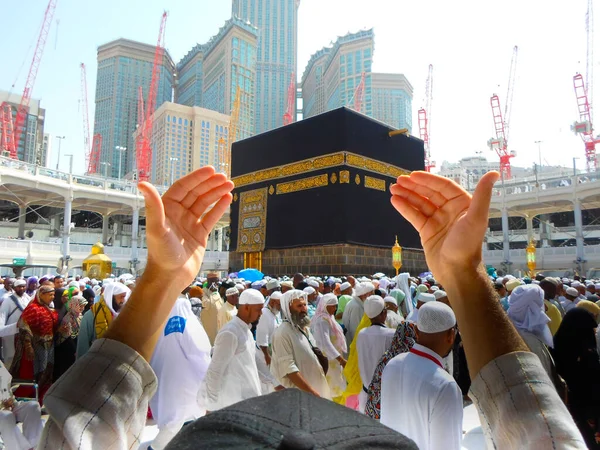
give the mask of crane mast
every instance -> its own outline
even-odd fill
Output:
[[[86,158],[86,165],[88,169],[90,165],[91,149],[89,121],[88,110],[87,86],[86,73],[86,67],[84,63],[80,63],[81,79],[81,89],[82,111],[83,126],[84,142],[84,147]]]
[[[435,166],[435,162],[431,160],[430,145],[431,113],[433,85],[433,65],[430,63],[425,90],[425,97],[423,101],[424,106],[419,109],[418,114],[418,119],[420,138],[424,141],[425,169],[429,173]]]
[[[292,72],[290,83],[288,87],[287,106],[286,111],[283,116],[283,124],[288,125],[292,123],[294,118],[295,105],[296,91],[295,74],[296,73]]]

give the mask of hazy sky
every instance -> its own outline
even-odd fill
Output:
[[[417,111],[422,102],[429,63],[434,64],[434,76],[431,137],[433,158],[440,165],[443,160],[455,161],[480,151],[489,159],[498,159],[485,144],[494,132],[489,97],[497,92],[504,104],[513,45],[519,45],[519,52],[509,146],[518,152],[513,165],[530,166],[538,159],[537,139],[541,141],[543,163],[571,166],[573,156],[579,157],[578,167],[584,168],[584,148],[580,138],[570,131],[571,124],[578,119],[572,77],[578,71],[585,72],[585,21],[586,1],[554,2],[539,0],[468,1],[426,0],[302,0],[299,15],[299,75],[303,72],[310,55],[341,35],[374,26],[375,32],[374,72],[403,72],[414,87],[413,112],[413,131],[417,134]],[[33,94],[46,110],[46,133],[67,136],[62,145],[62,154],[75,153],[75,172],[84,171],[83,129],[80,105],[80,62],[86,63],[91,126],[93,130],[97,46],[120,37],[151,43],[156,43],[161,13],[166,6],[169,12],[166,34],[166,46],[176,62],[197,42],[206,42],[231,15],[230,0],[106,0],[102,1],[58,0],[58,6]],[[1,50],[0,90],[10,90],[16,79],[13,91],[21,94],[47,0],[26,0],[19,2],[0,2],[0,26],[9,39]],[[68,158],[62,158],[61,169],[68,170]],[[53,150],[52,168],[56,163],[56,150]]]

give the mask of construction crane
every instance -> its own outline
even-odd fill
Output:
[[[491,150],[495,150],[500,159],[500,170],[502,177],[506,180],[511,178],[511,170],[510,159],[516,156],[516,151],[508,151],[508,141],[512,103],[516,74],[516,70],[518,51],[518,46],[514,46],[510,69],[506,100],[504,114],[502,112],[499,96],[494,93],[490,100],[495,130],[495,138],[491,138],[487,143]]]
[[[593,11],[592,0],[588,0],[588,7],[586,17],[587,50],[586,55],[586,77],[585,82],[582,75],[578,73],[573,77],[573,81],[578,110],[579,116],[579,121],[575,122],[571,129],[577,134],[580,134],[584,143],[586,156],[586,167],[588,172],[594,172],[598,170],[598,163],[596,153],[596,145],[600,140],[593,135],[593,47]]]
[[[16,115],[13,127],[14,133],[11,138],[3,139],[9,147],[3,149],[8,151],[11,158],[18,159],[18,148],[20,140],[24,130],[25,123],[29,109],[29,105],[42,57],[56,7],[57,0],[49,0],[48,4],[45,11],[43,21],[34,52],[33,57],[19,106]],[[3,117],[2,130],[11,128],[6,122],[5,113]],[[3,112],[8,104],[4,102],[2,106]]]
[[[360,81],[355,90],[353,96],[349,101],[349,105],[352,105],[352,109],[362,114],[363,108],[366,73],[362,72]]]
[[[232,145],[236,140],[239,127],[241,103],[241,90],[239,85],[236,90],[236,94],[231,111],[228,135],[226,141],[222,138],[219,139],[219,147],[218,160],[219,170],[227,176],[229,179],[231,175],[231,151]]]
[[[436,166],[435,162],[431,160],[430,145],[431,113],[433,85],[433,65],[430,63],[425,89],[425,97],[423,103],[424,106],[419,109],[418,114],[418,118],[420,137],[424,143],[424,152],[425,158],[424,162],[425,169],[428,173]]]
[[[10,104],[4,102],[0,107],[0,130],[2,133],[2,139],[0,142],[0,147],[3,154],[6,152],[10,155],[10,149],[14,147],[14,133],[12,115],[12,108]]]
[[[93,141],[90,143],[89,110],[88,105],[86,67],[84,63],[80,63],[81,77],[82,114],[83,122],[84,144],[86,159],[87,174],[93,174],[98,173],[100,162],[100,157],[102,141],[102,135],[98,133],[93,136]]]
[[[152,116],[156,108],[160,67],[163,59],[164,51],[164,40],[167,15],[166,10],[162,16],[159,32],[153,63],[151,81],[147,99],[145,107],[143,103],[143,95],[142,86],[139,87],[138,110],[138,122],[140,117],[140,108],[142,112],[143,121],[139,122],[140,131],[137,136],[136,142],[137,176],[140,181],[148,181],[151,176],[152,154],[151,144],[153,123]]]
[[[295,75],[296,73],[292,72],[290,83],[288,87],[287,107],[286,111],[283,116],[283,122],[284,126],[289,124],[293,122],[295,109],[296,90]]]

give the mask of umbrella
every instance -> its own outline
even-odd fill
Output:
[[[251,269],[245,269],[237,273],[239,278],[243,278],[247,281],[251,282],[251,283],[262,279],[264,276],[264,274],[256,269],[255,269],[249,268]]]
[[[419,275],[419,278],[426,278],[432,276],[432,273],[430,272],[424,272]]]

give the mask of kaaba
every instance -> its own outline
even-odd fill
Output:
[[[230,174],[235,185],[231,207],[230,258],[231,271],[252,267],[274,276],[297,273],[327,275],[393,273],[391,248],[396,238],[402,247],[403,269],[412,272],[427,270],[418,233],[390,204],[390,187],[400,175],[424,169],[424,145],[422,140],[405,134],[393,134],[393,128],[347,108],[341,108],[233,143]]]

